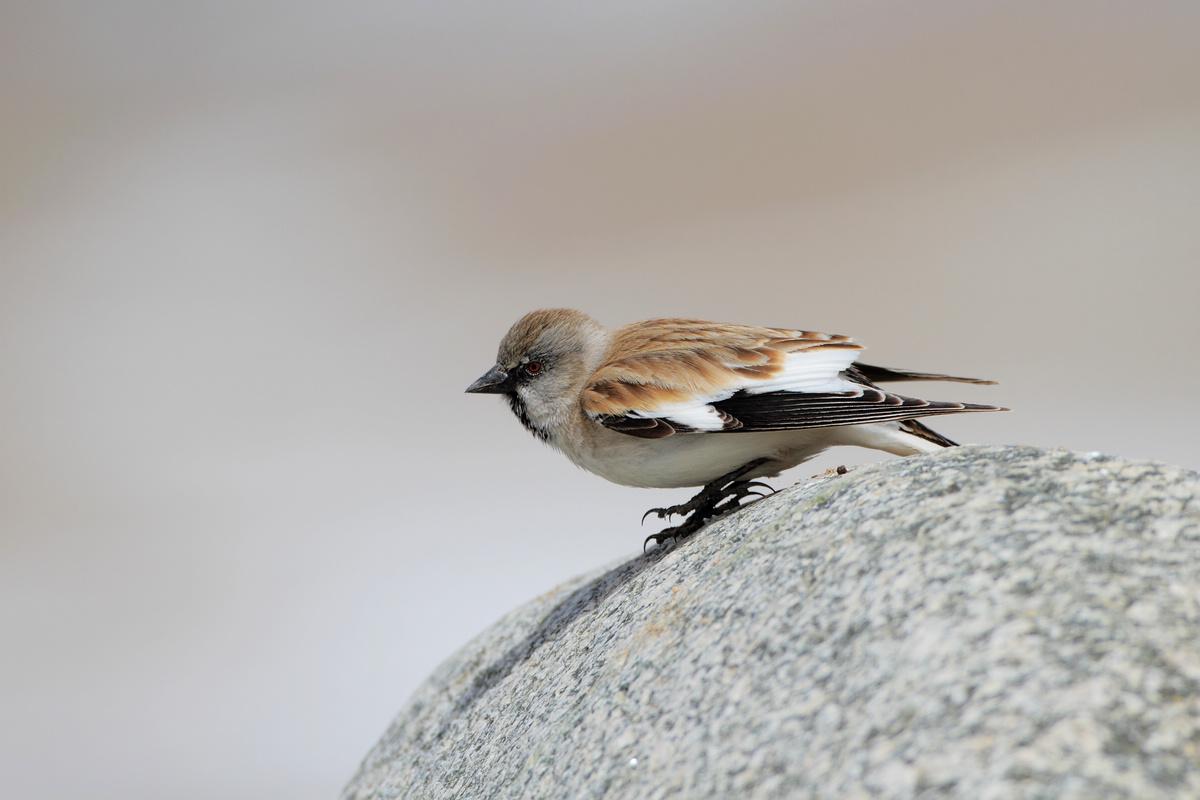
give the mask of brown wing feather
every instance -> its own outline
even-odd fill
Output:
[[[608,353],[582,393],[584,411],[599,419],[622,417],[636,410],[649,410],[717,394],[750,378],[764,380],[779,374],[788,353],[829,348],[862,349],[846,336],[790,329],[734,325],[683,319],[658,319],[629,325],[615,332]]]

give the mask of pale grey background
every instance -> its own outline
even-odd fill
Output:
[[[0,659],[0,789],[9,797],[330,798],[425,672],[505,610],[577,573],[640,548],[639,512],[686,494],[621,488],[580,472],[524,434],[499,401],[460,393],[490,363],[498,337],[521,312],[545,304],[579,305],[610,324],[669,314],[830,330],[862,337],[880,363],[998,377],[1001,387],[932,387],[935,397],[1009,403],[1017,413],[945,420],[937,428],[965,440],[1059,445],[1200,466],[1196,348],[1200,332],[1200,4],[1185,2],[517,3],[346,3],[7,2],[0,13]],[[871,457],[844,450],[786,477]]]

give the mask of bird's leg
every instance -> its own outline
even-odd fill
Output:
[[[773,490],[769,485],[755,481],[738,481],[740,477],[766,462],[765,457],[752,461],[708,483],[686,503],[664,508],[652,508],[643,515],[643,520],[652,513],[662,519],[675,515],[685,515],[707,507],[710,508],[735,491],[734,486],[767,488]]]
[[[739,507],[741,500],[750,496],[760,497],[765,496],[754,490],[762,488],[775,492],[769,485],[756,481],[739,480],[741,477],[765,463],[768,459],[758,458],[710,482],[686,503],[665,508],[654,508],[645,513],[643,520],[652,513],[663,519],[673,515],[689,515],[680,525],[670,527],[648,537],[644,543],[654,542],[659,545],[668,538],[681,539],[700,529],[708,520],[722,515]]]
[[[754,490],[758,488],[765,488],[770,490],[773,495],[774,489],[766,484],[755,481],[738,481],[728,486],[728,493],[718,504],[713,507],[711,518],[716,518],[740,507],[742,500],[748,497],[755,497],[759,498],[768,496]]]

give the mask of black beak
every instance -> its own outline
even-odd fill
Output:
[[[509,374],[498,366],[494,366],[465,390],[468,393],[504,393],[510,390]]]

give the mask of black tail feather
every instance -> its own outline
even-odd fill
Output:
[[[907,381],[941,381],[965,383],[983,385],[995,385],[996,381],[931,373],[926,373],[880,367],[857,362],[851,366],[847,371],[853,378],[856,371],[860,377],[872,383]]]
[[[905,431],[918,437],[942,446],[943,447],[953,447],[958,446],[958,443],[936,432],[920,422],[916,420],[909,419],[900,423],[900,427]]]

